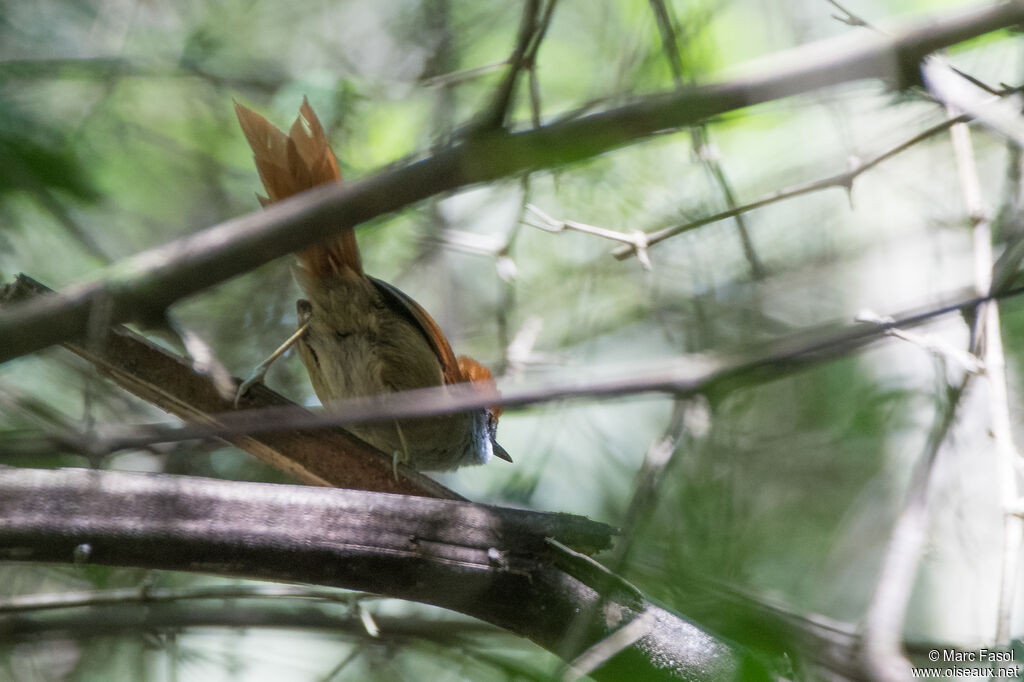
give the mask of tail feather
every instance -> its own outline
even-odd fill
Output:
[[[304,97],[299,116],[286,134],[258,114],[236,102],[235,109],[244,134],[253,151],[257,170],[268,196],[257,196],[263,206],[286,198],[317,186],[341,181],[341,173],[319,119]],[[361,260],[353,229],[349,227],[330,240],[299,252],[298,258],[314,279],[323,278],[347,268],[362,274]]]

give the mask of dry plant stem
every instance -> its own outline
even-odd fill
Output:
[[[122,327],[113,327],[92,350],[80,344],[66,342],[65,348],[93,364],[100,372],[131,393],[192,424],[201,424],[203,429],[221,429],[220,437],[306,484],[344,487],[455,499],[460,496],[423,475],[402,466],[398,467],[398,476],[393,475],[393,459],[340,429],[312,432],[290,428],[288,419],[278,422],[272,430],[256,434],[223,427],[232,407],[232,400],[221,395],[212,379],[196,372],[191,362],[154,345],[142,337]],[[289,409],[295,418],[309,413],[262,385],[257,385],[240,400],[244,408]],[[21,276],[5,291],[10,300],[22,300],[50,290],[27,277]],[[108,449],[99,436],[87,449],[101,454]]]
[[[915,470],[906,506],[895,524],[874,596],[864,620],[864,663],[873,678],[887,682],[910,680],[910,664],[899,649],[906,609],[913,588],[928,527],[927,507],[931,478],[941,445],[952,424],[959,402],[973,375],[965,374],[959,386],[952,390],[941,420],[931,435],[926,453]],[[997,306],[991,299],[980,303],[977,314],[978,332],[975,337],[984,347],[984,364],[989,382],[989,403],[1001,482],[1001,498],[1004,510],[1004,558],[997,627],[1008,641],[1009,619],[1024,524],[1018,516],[1008,513],[1019,498],[1016,481],[1016,451],[1012,438]],[[990,222],[985,212],[968,130],[964,123],[958,122],[950,129],[961,185],[973,230],[976,292],[985,297],[990,292],[993,263]]]
[[[1019,507],[1020,495],[1018,477],[1019,453],[1013,439],[1007,387],[1005,357],[1002,344],[998,305],[995,300],[986,300],[976,309],[974,338],[978,348],[970,349],[980,357],[988,382],[989,408],[1003,515],[1004,540],[999,597],[996,616],[995,639],[997,644],[1009,645],[1022,546],[1024,546],[1024,518],[1013,511]],[[950,120],[953,124],[950,133],[963,197],[972,228],[975,281],[976,293],[986,297],[993,289],[993,277],[996,265],[992,247],[991,219],[985,207],[970,135],[964,116],[947,105]],[[941,72],[947,69],[991,94],[993,90],[973,77],[943,62],[932,61],[927,63],[938,82],[945,83],[950,79]],[[874,28],[834,0],[828,0],[843,13],[848,24]],[[932,91],[941,100],[946,93]],[[931,83],[931,77],[926,77],[926,82]]]
[[[573,659],[561,677],[562,682],[574,682],[589,675],[621,651],[631,646],[638,640],[647,635],[654,624],[654,614],[645,611],[638,617],[617,630]]]
[[[1001,338],[998,306],[994,301],[982,305],[979,315],[985,315],[984,332],[986,377],[989,381],[989,397],[993,436],[997,460],[997,474],[1000,481],[1000,500],[1003,513],[1004,539],[1000,589],[995,632],[996,644],[1008,645],[1012,634],[1011,626],[1021,568],[1020,562],[1024,532],[1024,517],[1012,511],[1019,505],[1020,495],[1018,476],[1020,457],[1013,439],[1006,381],[1006,367]]]
[[[1021,120],[1019,103],[1009,98],[997,98],[993,103],[991,95],[992,88],[979,85],[977,80],[950,65],[943,57],[937,55],[926,58],[921,65],[921,74],[925,85],[934,99],[971,116],[980,125],[988,128],[1018,145],[1024,145],[1024,125]]]
[[[326,186],[113,265],[102,277],[43,300],[0,313],[0,362],[73,338],[83,337],[91,304],[103,295],[111,298],[111,323],[154,318],[176,301],[284,255],[328,238],[341,230],[396,211],[440,193],[529,171],[574,163],[660,132],[692,125],[727,112],[840,83],[869,78],[894,80],[901,87],[917,78],[916,64],[926,55],[938,49],[1024,21],[1024,2],[1018,0],[930,18],[883,39],[826,41],[810,50],[799,63],[776,67],[730,81],[641,98],[631,104],[521,132],[473,129],[457,142],[434,155],[343,186]]]
[[[910,665],[901,651],[902,633],[905,611],[910,598],[927,532],[928,520],[928,495],[939,452],[954,422],[960,400],[973,375],[965,374],[960,384],[948,391],[945,402],[929,435],[925,449],[915,466],[907,492],[907,501],[893,527],[872,598],[864,617],[862,643],[863,664],[870,679],[882,682],[907,682],[910,678]]]
[[[240,398],[254,385],[263,382],[267,373],[274,362],[290,349],[302,336],[312,323],[308,321],[303,324],[263,361],[255,368],[247,379],[228,395],[234,395],[234,404],[237,408]]]
[[[980,326],[980,333],[975,335],[985,362],[992,436],[995,448],[997,475],[1000,485],[1000,501],[1003,514],[1003,539],[1000,588],[995,627],[996,644],[1010,644],[1012,618],[1020,569],[1020,558],[1024,536],[1024,518],[1012,512],[1019,504],[1021,494],[1018,483],[1019,454],[1013,438],[1006,378],[1006,363],[1002,344],[998,304],[988,300],[979,307],[976,318]],[[969,128],[960,123],[950,130],[965,203],[973,227],[976,291],[988,293],[992,286],[992,275],[995,262],[992,247],[991,221],[985,208]]]
[[[964,371],[974,374],[979,374],[984,370],[984,366],[977,356],[968,350],[963,350],[955,347],[938,337],[926,334],[919,334],[890,326],[886,333],[925,350],[944,362],[951,362]],[[864,311],[857,316],[857,321],[883,324],[893,322],[892,318],[882,317],[870,311]]]
[[[590,560],[553,546],[546,538],[576,536],[573,541],[594,546],[608,543],[607,527],[576,517],[488,507],[464,502],[326,488],[219,481],[197,478],[80,470],[0,469],[0,555],[7,559],[68,563],[74,555],[89,563],[209,573],[343,587],[432,604],[471,615],[527,638],[569,661],[580,652],[563,646],[566,624],[601,598],[611,606],[588,622],[585,647],[646,613],[653,623],[648,633],[593,674],[596,679],[620,679],[627,673],[642,679],[736,680],[744,653],[651,603],[616,577],[595,570]]]

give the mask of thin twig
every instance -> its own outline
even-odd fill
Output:
[[[832,17],[844,24],[853,27],[860,27],[869,29],[878,33],[883,34],[883,32],[879,29],[835,0],[826,0],[840,11],[842,15],[833,14]]]
[[[525,0],[515,45],[512,53],[507,61],[508,69],[495,91],[489,104],[485,109],[475,125],[471,125],[472,130],[485,130],[503,127],[511,109],[517,81],[520,71],[531,66],[525,60],[529,44],[538,28],[537,18],[541,0]]]
[[[955,123],[969,121],[971,117],[967,115],[962,115],[952,119],[947,119],[932,126],[866,161],[855,160],[851,167],[846,171],[813,181],[798,184],[774,192],[754,201],[696,220],[645,233],[647,246],[652,246],[676,235],[776,203],[804,195],[833,188],[841,188],[850,192],[856,179],[862,174],[889,159],[927,139],[950,128]],[[620,248],[613,251],[613,255],[620,260],[634,255],[633,248]]]
[[[934,54],[923,58],[920,69],[922,78],[930,94],[948,107],[953,107],[1015,141],[1019,145],[1024,144],[1024,126],[1020,122],[1020,102],[1011,102],[1007,96],[1010,92],[992,87],[965,71],[954,66],[943,56]],[[827,0],[845,14],[836,18],[849,25],[865,27],[884,37],[889,35],[834,0]],[[994,104],[991,95],[997,96]]]
[[[682,399],[675,401],[672,414],[661,436],[649,446],[638,474],[621,529],[619,540],[603,563],[612,573],[621,574],[629,560],[636,539],[642,528],[648,521],[659,500],[666,473],[672,464],[687,425],[686,413],[692,409],[703,409],[703,404],[698,405]],[[644,614],[604,640],[594,645],[570,663],[562,679],[567,682],[589,673],[601,663],[632,644],[649,626]],[[581,613],[569,628],[566,637],[567,643],[582,639],[584,635],[582,626],[592,615]],[[598,609],[603,606],[603,600],[593,606]]]
[[[442,74],[424,79],[421,83],[424,87],[430,88],[454,85],[500,69],[508,64],[510,60],[506,59],[457,71]]]
[[[963,71],[942,62],[944,68],[950,70],[994,97],[973,97],[973,106],[965,107],[958,101],[963,112],[960,116],[928,129],[865,163],[858,163],[847,172],[817,181],[781,190],[762,199],[737,207],[731,197],[731,191],[723,175],[718,182],[727,196],[728,209],[703,219],[661,229],[647,234],[649,246],[686,231],[728,218],[737,218],[743,214],[766,205],[798,196],[835,187],[841,187],[851,193],[854,180],[861,174],[888,158],[947,128],[957,122],[968,121],[982,113],[987,113],[999,123],[993,123],[1002,133],[1018,137],[1021,127],[1009,109],[1003,108],[993,112],[992,105],[1019,91],[1019,88],[994,89]],[[832,15],[838,20],[851,26],[867,28],[882,36],[887,34],[834,0],[827,0],[842,12],[844,16]],[[756,277],[758,271],[756,254],[744,225],[739,224],[744,251]],[[620,248],[612,253],[621,260],[634,254],[630,249]],[[930,58],[926,64],[938,64],[934,58]],[[713,172],[713,166],[706,166]],[[651,0],[652,4],[659,0]]]
[[[537,73],[537,55],[551,22],[556,5],[559,0],[548,0],[538,26],[524,56],[523,63],[528,72],[528,80],[530,99],[531,121],[534,128],[539,128],[541,124],[541,99],[539,79]]]
[[[570,220],[563,220],[554,218],[535,205],[527,204],[526,210],[541,222],[536,223],[526,222],[527,225],[550,232],[558,233],[568,229],[588,234],[610,240],[630,244],[630,252],[636,254],[639,262],[645,270],[651,270],[651,264],[646,252],[647,246],[646,234],[640,232],[624,233],[597,226]]]
[[[717,151],[711,141],[707,125],[702,122],[691,128],[691,139],[694,156],[704,168],[711,183],[717,186],[729,211],[737,208],[735,193],[722,165]],[[679,50],[675,27],[670,8],[663,0],[649,0],[661,35],[663,48],[672,73],[675,87],[681,90],[684,86],[682,57]],[[742,213],[737,213],[731,217],[735,222],[744,255],[750,267],[752,279],[762,280],[766,275],[766,270],[757,253]]]
[[[496,369],[497,373],[505,375],[513,365],[512,348],[513,341],[510,321],[511,313],[516,304],[516,285],[518,270],[513,253],[531,195],[531,175],[525,172],[520,179],[520,198],[516,213],[505,234],[505,243],[503,248],[497,255],[495,265],[500,281],[501,300],[495,311],[498,341],[502,351],[501,361]]]
[[[940,359],[944,362],[949,360],[959,366],[963,371],[973,374],[979,374],[986,368],[979,358],[970,352],[953,346],[942,339],[932,335],[919,334],[895,327],[891,327],[886,330],[887,335],[895,337],[922,348]],[[870,311],[863,311],[856,316],[856,321],[874,323],[890,323],[894,322],[893,318],[880,316]]]
[[[675,28],[668,8],[663,0],[648,0],[662,39],[662,48],[666,56],[666,60],[672,73],[674,83],[676,88],[680,88],[684,85],[682,59],[676,38]]]

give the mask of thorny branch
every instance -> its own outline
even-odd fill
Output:
[[[957,123],[971,120],[970,115],[962,114],[953,118],[948,118],[916,134],[904,141],[865,161],[856,160],[846,171],[812,181],[802,183],[778,190],[753,201],[692,221],[667,227],[645,234],[647,247],[652,246],[676,235],[776,203],[808,194],[834,188],[839,188],[851,192],[855,181],[859,176],[887,160],[931,137],[948,129]],[[613,252],[614,256],[620,260],[634,255],[634,249],[620,247]]]
[[[538,222],[527,222],[526,224],[549,232],[558,233],[568,229],[610,240],[628,244],[632,252],[636,254],[639,262],[645,270],[651,270],[651,263],[647,255],[647,236],[641,232],[624,233],[571,220],[556,219],[532,204],[525,204],[525,212],[530,214]]]

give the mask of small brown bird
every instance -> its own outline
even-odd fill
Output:
[[[238,392],[243,393],[290,344],[296,343],[316,394],[325,406],[337,400],[468,382],[493,395],[497,393],[489,370],[467,356],[456,357],[438,325],[422,307],[394,286],[364,274],[353,228],[347,227],[329,241],[299,252],[295,275],[307,298],[297,301],[299,329]],[[493,455],[511,461],[509,455],[494,441],[500,406],[450,415],[351,425],[350,430],[366,442],[419,470],[451,470],[464,465],[484,464]],[[255,157],[256,166],[268,196],[258,198],[264,206],[322,184],[342,181],[338,165],[316,114],[304,98],[299,115],[287,135],[258,114],[236,103],[236,114]]]

